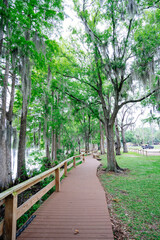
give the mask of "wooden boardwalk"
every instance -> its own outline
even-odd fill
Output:
[[[63,180],[61,184],[60,192],[52,194],[39,209],[35,213],[36,217],[34,219],[31,223],[18,238],[18,240],[36,240],[40,239],[51,240],[60,240],[85,239],[83,240],[92,239],[100,239],[113,240],[113,235],[104,191],[96,175],[97,166],[100,165],[98,161],[90,156],[87,156],[85,162],[68,173],[68,177]]]

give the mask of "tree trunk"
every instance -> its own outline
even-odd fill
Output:
[[[40,150],[41,138],[41,122],[39,122],[38,136],[38,146]]]
[[[2,52],[4,37],[4,33],[5,29],[6,19],[3,18],[6,18],[7,14],[6,12],[6,8],[4,7],[2,7],[2,8],[1,12],[4,14],[1,14],[0,23],[0,55],[2,55],[3,50]],[[6,5],[7,8],[8,6],[8,0],[3,0],[3,4],[5,5],[2,6],[5,6]]]
[[[34,143],[34,147],[38,146],[37,145],[36,136],[36,130],[34,128],[33,137]]]
[[[48,122],[46,117],[45,116],[44,130],[44,135],[45,145],[46,157],[50,162],[50,158],[49,145],[50,145],[49,142],[48,133],[47,122]]]
[[[7,57],[6,59],[5,73],[4,76],[3,80],[2,97],[1,103],[2,105],[1,115],[0,128],[0,170],[0,189],[6,188],[8,185],[8,175],[7,171],[6,154],[6,110],[7,92],[8,79],[9,71],[9,61]]]
[[[61,138],[60,131],[59,129],[59,133],[57,137],[58,140],[57,145],[57,149],[61,149]]]
[[[80,145],[81,147],[80,140],[80,139],[78,139],[79,152],[80,155],[81,153],[81,148]]]
[[[12,129],[12,124],[13,108],[15,92],[15,85],[16,75],[13,71],[12,76],[12,81],[11,94],[10,99],[9,110],[6,114],[7,122],[7,133],[6,150],[7,150],[6,155],[6,162],[7,166],[8,178],[9,185],[12,185],[12,171],[11,167],[12,169],[11,162],[11,139],[13,130]]]
[[[30,60],[28,56],[28,54],[21,56],[22,66],[21,70],[22,90],[22,94],[23,98],[22,103],[22,111],[21,116],[20,131],[19,138],[18,157],[18,178],[22,180],[26,180],[27,178],[25,162],[25,158],[26,138],[26,134],[27,120],[27,116],[28,106],[31,90],[31,76],[30,78],[31,70]],[[25,40],[28,41],[30,40],[30,30],[26,30],[25,35]],[[29,51],[30,50],[26,49],[27,53],[29,53]]]
[[[107,143],[107,171],[111,171],[118,172],[124,170],[119,167],[117,161],[116,163],[114,148],[114,136],[113,125],[108,124],[110,123],[105,123]]]
[[[102,124],[99,120],[100,128],[100,150],[102,155],[106,154],[105,153],[104,140],[104,134]]]
[[[18,178],[22,180],[26,180],[27,178],[25,162],[25,156],[26,140],[26,136],[27,118],[28,104],[30,95],[31,87],[30,71],[30,62],[28,57],[24,56],[23,55],[22,60],[24,69],[22,70],[25,72],[22,72],[22,92],[23,96],[22,107],[21,119],[20,128],[19,140],[18,155]]]
[[[52,130],[52,154],[51,158],[52,160],[52,164],[56,159],[57,161],[57,146],[56,135],[55,130]]]
[[[122,142],[123,146],[123,151],[124,153],[128,153],[128,150],[125,138],[125,134],[123,126],[121,126]]]
[[[27,104],[26,107],[26,111],[23,113],[22,111],[21,118],[20,131],[19,138],[18,155],[18,178],[20,178],[22,180],[26,180],[27,176],[26,173],[25,156],[26,140],[26,133],[27,117]]]
[[[16,158],[17,144],[18,143],[17,138],[17,129],[15,128],[13,128],[13,169],[15,169]]]
[[[115,122],[116,114],[116,105],[114,111],[114,116],[112,113],[112,117],[108,116],[110,115],[110,112],[108,110],[107,112],[106,103],[103,96],[102,91],[102,86],[100,89],[99,95],[101,99],[102,107],[104,115],[104,123],[106,135],[107,143],[107,171],[112,171],[116,172],[123,171],[118,165],[118,164],[115,158],[114,145],[114,133],[113,129]]]
[[[10,187],[12,184],[12,172],[11,157],[11,142],[12,130],[12,126],[8,121],[7,123],[7,134],[6,149],[6,162],[7,170],[8,180],[7,180]]]
[[[91,131],[90,126],[90,120],[91,118],[89,114],[88,116],[88,126],[86,127],[85,134],[85,151],[86,153],[89,152],[89,148],[90,136]],[[85,120],[84,118],[84,122],[85,124]]]
[[[86,153],[89,152],[89,137],[87,133],[85,135],[85,151]]]
[[[118,124],[117,118],[115,121],[115,126],[116,140],[115,147],[116,151],[116,155],[121,155],[120,150],[121,146],[119,133]]]

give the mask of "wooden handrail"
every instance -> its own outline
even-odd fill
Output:
[[[160,151],[151,151],[150,148],[148,152],[146,149],[139,149],[129,148],[129,151],[131,151],[147,156],[151,155],[152,157],[151,153],[152,154],[154,154],[153,156],[160,156],[158,155],[154,155],[157,154],[159,154],[160,152]]]
[[[63,175],[67,176],[67,167],[68,169],[71,167],[76,166],[76,162],[76,158],[81,158],[81,159],[77,161],[77,163],[84,162],[85,160],[84,154],[80,154],[82,155],[77,155],[65,160],[59,164],[54,167],[50,169],[15,186],[1,193],[0,194],[0,205],[5,204],[5,218],[0,223],[0,237],[4,232],[4,240],[15,240],[16,238],[16,221],[41,198],[53,187],[56,186],[56,192],[60,192],[60,180]],[[17,196],[24,191],[39,182],[53,174],[54,172],[55,174],[55,179],[42,189],[20,206],[17,209]],[[61,172],[60,169],[64,164],[64,168]],[[67,166],[67,163],[72,161],[72,163]]]
[[[13,187],[8,189],[5,191],[1,193],[0,194],[0,201],[4,199],[8,196],[12,194],[19,194],[27,189],[32,186],[41,181],[45,178],[51,175],[56,169],[62,167],[66,161],[67,162],[68,162],[74,159],[72,158],[75,157],[77,158],[83,155],[77,155],[79,156],[74,156],[70,158],[65,160],[59,164],[52,168],[42,173],[37,175],[34,177],[30,178],[30,179],[23,182]]]

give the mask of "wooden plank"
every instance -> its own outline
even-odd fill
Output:
[[[77,158],[73,157],[73,166],[75,169],[76,165],[76,159]]]
[[[72,166],[73,168],[73,161],[69,166],[68,164],[68,168],[69,170]]]
[[[3,219],[0,223],[0,236],[2,236],[3,232],[4,221]]]
[[[55,182],[56,188],[56,192],[59,192],[60,190],[60,168],[59,168],[55,170]]]
[[[77,161],[76,160],[76,164],[80,163],[81,161],[82,163],[82,159],[81,159]]]
[[[1,207],[4,203],[5,205],[5,200],[4,199],[0,201],[0,205]]]
[[[67,158],[67,162],[69,162],[73,160],[73,157],[72,157],[68,159]]]
[[[51,182],[45,187],[37,193],[24,203],[17,209],[17,219],[18,219],[28,210],[39,200],[53,187],[55,186],[55,180],[54,180]]]
[[[53,174],[54,174],[54,170],[53,172],[48,174],[49,175],[44,175],[46,176],[39,179],[35,180],[37,181],[32,182],[26,186],[22,188],[15,192],[13,192],[17,194],[17,195],[23,192],[29,188],[30,188],[37,183],[48,177]]]
[[[64,175],[67,176],[67,162],[65,162],[64,167]]]
[[[17,206],[17,196],[10,195],[6,198],[5,205],[5,213],[4,224],[5,222],[4,229],[4,240],[15,240],[16,238],[16,222]]]

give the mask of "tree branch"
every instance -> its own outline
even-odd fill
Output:
[[[131,74],[132,73],[128,74],[126,78],[122,79],[119,85],[118,91],[120,92],[122,88],[123,84],[131,75]]]
[[[154,93],[158,91],[159,89],[160,91],[160,87],[159,87],[155,89],[154,90],[143,97],[136,100],[129,100],[122,103],[118,106],[118,110],[119,109],[126,104],[131,103],[141,102],[143,100],[147,98],[153,94]]]
[[[128,30],[126,39],[124,45],[124,49],[121,59],[123,59],[126,52],[127,44],[128,40],[131,30],[132,23],[133,19],[130,19]]]
[[[78,102],[82,103],[82,104],[88,108],[89,108],[89,109],[95,116],[95,113],[93,109],[91,107],[91,103],[90,105],[88,104],[83,100],[76,97],[72,94],[66,91],[63,92],[70,97]],[[96,115],[96,116],[104,125],[104,122],[102,118],[99,118],[101,117]],[[56,87],[55,88],[59,90],[61,89],[57,87]]]
[[[67,74],[63,74],[59,72],[56,72],[59,74],[65,77],[74,79],[78,80],[78,81],[88,85],[96,91],[98,92],[98,89],[91,84],[90,83],[78,78],[79,77],[72,76]]]

